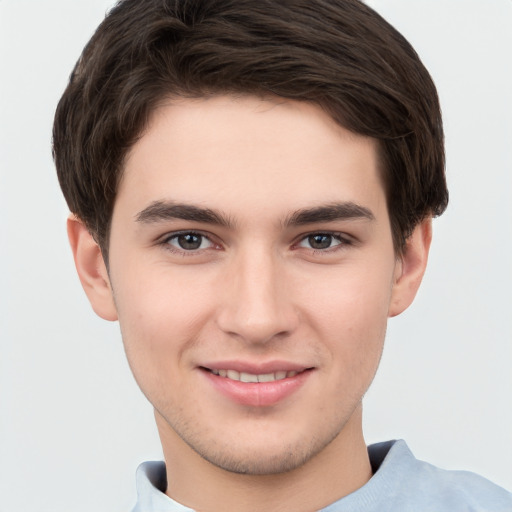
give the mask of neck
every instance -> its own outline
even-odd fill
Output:
[[[295,512],[299,510],[318,510],[353,492],[363,486],[372,476],[370,463],[362,432],[362,414],[360,405],[337,437],[319,453],[298,468],[282,474],[260,475],[236,474],[217,467],[205,460],[194,451],[174,432],[160,415],[156,413],[157,424],[164,452],[168,481],[167,495],[176,501],[201,512],[212,512],[220,510],[224,512],[257,512],[264,510],[271,512]]]

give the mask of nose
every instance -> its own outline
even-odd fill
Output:
[[[261,250],[257,252],[250,251],[235,258],[236,262],[231,262],[231,268],[225,278],[222,288],[217,319],[219,328],[229,335],[237,337],[250,344],[265,344],[272,340],[289,336],[297,327],[299,319],[298,313],[293,303],[291,291],[291,284],[287,278],[286,262],[270,251]]]

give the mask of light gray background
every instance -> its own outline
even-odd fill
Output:
[[[65,234],[66,205],[60,195],[49,151],[53,112],[76,58],[111,3],[103,0],[0,0],[0,409],[0,511],[117,512],[130,510],[135,498],[133,471],[141,460],[162,458],[151,409],[133,381],[124,357],[117,325],[95,318],[76,277]],[[435,222],[435,236],[425,282],[412,309],[390,323],[387,345],[378,376],[366,399],[366,434],[369,442],[404,437],[418,457],[447,468],[464,468],[478,472],[504,486],[512,489],[512,417],[510,396],[512,388],[512,73],[512,0],[374,0],[370,3],[403,33],[417,49],[438,85],[445,119],[451,204],[447,213]]]

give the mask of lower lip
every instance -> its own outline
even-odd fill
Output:
[[[288,397],[297,391],[305,382],[311,374],[311,370],[304,371],[292,377],[270,382],[254,383],[245,383],[216,375],[206,370],[202,370],[202,372],[216,389],[236,403],[254,407],[265,407],[274,405]]]

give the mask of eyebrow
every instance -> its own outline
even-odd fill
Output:
[[[135,216],[136,221],[140,223],[146,224],[177,219],[185,220],[217,225],[229,228],[233,227],[233,222],[226,216],[219,212],[214,211],[208,208],[204,208],[188,204],[176,203],[172,201],[154,201]]]
[[[135,216],[137,222],[145,224],[178,219],[222,226],[228,228],[233,228],[234,222],[227,216],[211,209],[183,203],[176,203],[172,201],[154,201]],[[317,223],[348,219],[361,219],[374,220],[375,216],[369,208],[350,202],[341,202],[297,210],[287,217],[282,224],[287,227],[294,227]]]
[[[308,224],[324,222],[329,222],[347,219],[366,219],[371,221],[375,220],[375,216],[370,209],[352,202],[342,202],[340,203],[334,203],[311,208],[303,209],[296,211],[287,218],[284,223],[285,226],[302,226]]]

